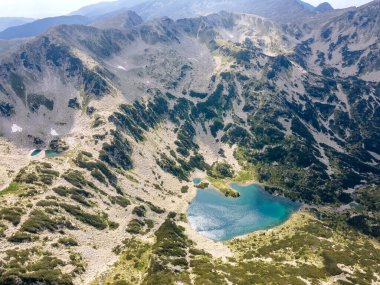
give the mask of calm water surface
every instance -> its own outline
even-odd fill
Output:
[[[51,150],[46,150],[45,153],[46,156],[50,158],[52,158],[60,156],[61,154],[55,151]]]
[[[34,150],[31,154],[31,156],[35,156],[41,153],[43,151],[41,150],[38,149]]]
[[[297,210],[300,205],[282,197],[275,197],[263,190],[260,186],[256,185],[241,186],[236,184],[231,184],[231,187],[240,192],[240,198],[227,198],[221,193],[213,189],[198,190],[196,196],[192,202],[188,210],[188,219],[192,227],[201,234],[211,239],[219,241],[223,241],[231,239],[235,237],[259,230],[263,230],[271,228],[281,224],[287,220],[293,212]]]
[[[46,157],[53,158],[61,155],[61,154],[52,150],[45,150],[45,155]],[[35,156],[41,153],[44,150],[37,149],[35,150],[31,153],[31,156]]]

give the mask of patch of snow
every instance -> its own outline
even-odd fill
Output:
[[[53,136],[59,136],[59,135],[56,130],[55,130],[51,128],[50,134]]]
[[[126,68],[120,65],[118,65],[117,68],[122,70],[126,71]]]
[[[20,132],[20,134],[23,130],[23,128],[22,128],[16,124],[13,124],[11,130],[12,128],[12,133],[16,133]]]

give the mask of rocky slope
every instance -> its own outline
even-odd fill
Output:
[[[342,14],[327,21],[309,35],[304,36],[302,44],[298,46],[303,52],[309,68],[315,72],[322,73],[326,76],[333,75],[341,76],[345,77],[350,76],[357,76],[362,77],[368,80],[379,81],[379,40],[380,30],[379,19],[380,1],[374,1],[357,9],[350,10]]]
[[[119,23],[115,29],[103,22],[101,28],[85,26],[60,26],[24,45],[11,55],[2,58],[0,69],[0,119],[1,180],[5,187],[0,193],[0,283],[79,284],[204,284],[206,279],[211,284],[325,284],[370,284],[379,282],[379,211],[378,207],[380,150],[379,141],[379,83],[352,76],[335,77],[311,69],[308,55],[302,53],[301,40],[289,33],[285,38],[281,25],[258,16],[222,12],[208,16],[174,21],[166,17],[141,24],[136,18],[132,26],[125,27],[125,17],[118,15],[108,23]],[[308,205],[284,226],[265,233],[254,234],[226,243],[214,243],[193,231],[186,222],[186,208],[196,192],[190,178],[199,177],[210,180],[226,194],[233,195],[221,179],[220,168],[227,163],[234,171],[233,180],[241,182],[257,180],[270,192],[301,201]],[[47,157],[42,152],[32,157],[30,153],[34,148],[54,150],[60,155]]]
[[[90,25],[101,29],[125,29],[133,27],[143,23],[143,21],[141,17],[134,12],[130,11],[127,11],[119,10],[118,11],[113,13],[105,14],[101,16]]]
[[[293,44],[303,61],[299,64],[308,64],[307,68],[319,74],[324,71],[324,75],[341,73],[341,76],[350,76],[355,75],[368,80],[377,81],[379,77],[378,72],[379,68],[377,50],[377,44],[379,39],[378,30],[379,1],[374,1],[361,7],[335,10],[327,3],[322,3],[317,8],[301,1],[294,0],[248,1],[243,0],[237,1],[183,1],[177,0],[168,2],[155,0],[138,3],[127,1],[118,1],[111,3],[104,3],[92,5],[79,10],[73,13],[83,15],[98,15],[107,11],[115,11],[121,8],[127,8],[135,11],[145,19],[150,19],[165,16],[175,19],[194,17],[200,15],[206,15],[224,10],[233,12],[253,14],[268,18],[280,25],[282,34],[291,38]]]

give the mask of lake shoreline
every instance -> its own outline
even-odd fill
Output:
[[[229,240],[223,241],[223,243],[227,244],[230,242],[232,242],[239,239],[246,239],[256,235],[264,234],[270,232],[274,231],[279,228],[283,226],[288,223],[290,223],[295,216],[297,216],[303,212],[303,207],[301,207],[297,210],[296,210],[291,214],[290,215],[287,220],[286,220],[282,223],[275,226],[267,229],[257,230],[253,232],[241,235],[242,236],[237,236]]]
[[[236,191],[241,194],[240,199],[228,199],[231,198],[221,195],[223,193],[212,187],[203,190],[199,189],[195,191],[195,197],[190,203],[187,210],[188,216],[188,222],[192,228],[199,234],[207,238],[216,242],[224,242],[261,230],[266,231],[279,225],[287,221],[296,212],[300,209],[302,205],[287,198],[282,196],[275,196],[265,190],[262,185],[254,182],[238,183],[231,181],[228,185]]]

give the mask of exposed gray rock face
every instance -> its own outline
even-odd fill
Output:
[[[370,80],[379,81],[380,75],[379,41],[380,33],[380,1],[374,1],[357,9],[349,9],[342,14],[319,23],[317,26],[308,33],[303,35],[302,43],[298,45],[298,49],[302,49],[304,53],[303,57],[310,69],[321,74],[328,75],[332,72],[336,75],[343,76],[348,76],[355,75]]]
[[[199,0],[194,1],[176,0],[168,1],[151,0],[138,3],[131,1],[118,1],[111,3],[102,3],[83,8],[75,13],[86,15],[95,15],[104,11],[114,11],[123,7],[134,10],[145,19],[150,19],[165,16],[175,19],[187,18],[219,12],[223,10],[233,12],[255,14],[272,20],[281,27],[281,32],[286,42],[297,51],[298,62],[319,74],[347,76],[354,75],[370,80],[376,80],[379,76],[378,48],[379,36],[379,1],[374,1],[362,7],[336,10],[327,2],[322,3],[316,7],[299,0],[241,0],[235,1],[215,0],[211,1]]]
[[[289,68],[289,59],[309,71],[328,77],[357,75],[375,80],[379,67],[376,60],[378,54],[379,16],[379,2],[375,2],[359,9],[340,12],[339,16],[322,25],[316,26],[312,33],[312,37],[305,35],[298,38],[275,22],[256,16],[223,12],[202,17],[174,21],[168,18],[163,18],[144,23],[138,15],[132,12],[122,12],[105,18],[94,24],[95,27],[75,25],[66,25],[60,26],[21,47],[10,56],[3,59],[0,68],[1,79],[0,83],[1,115],[8,120],[2,120],[0,127],[3,133],[12,137],[21,136],[25,138],[37,136],[44,141],[49,141],[52,131],[61,135],[68,133],[73,125],[77,113],[88,107],[88,102],[102,98],[119,90],[131,101],[142,96],[141,91],[162,86],[173,92],[178,89],[180,93],[192,90],[203,91],[209,83],[206,74],[211,76],[214,70],[212,52],[220,46],[217,40],[221,39],[254,47],[257,51],[257,57],[268,56],[277,56],[274,67],[269,70],[268,78],[277,78],[283,67]],[[14,125],[22,128],[22,132],[11,132]],[[263,63],[258,62],[254,68],[258,73]],[[243,60],[248,59],[248,54],[242,53],[238,55]],[[354,51],[358,46],[362,47],[358,51]],[[348,26],[353,19],[354,25]],[[290,55],[284,58],[282,54]]]

